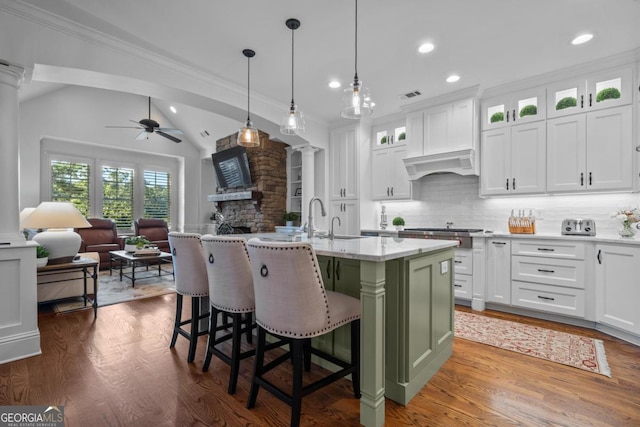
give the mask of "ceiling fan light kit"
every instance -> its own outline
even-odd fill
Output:
[[[237,144],[246,147],[256,147],[260,146],[259,131],[254,127],[250,118],[250,58],[255,57],[255,51],[248,49],[243,49],[243,54],[247,59],[247,71],[248,69],[247,78],[247,119],[245,123],[245,126],[240,129],[237,136]]]
[[[280,130],[281,133],[287,135],[305,134],[305,125],[304,114],[298,110],[294,100],[294,31],[300,27],[300,20],[293,18],[291,18],[286,20],[285,24],[291,31],[291,93],[291,101],[289,110],[284,115],[281,123]]]
[[[356,119],[369,116],[372,114],[374,104],[370,96],[368,88],[364,87],[363,82],[358,78],[357,65],[357,49],[358,45],[357,30],[357,26],[358,22],[357,17],[358,13],[357,0],[355,0],[355,70],[354,79],[349,88],[344,90],[343,99],[343,107],[341,115],[343,118]]]
[[[138,121],[130,120],[132,122],[137,124],[139,126],[104,126],[107,128],[123,128],[142,129],[141,133],[137,135],[136,140],[148,139],[148,135],[155,133],[177,143],[181,142],[182,140],[172,134],[179,135],[183,135],[183,131],[179,129],[169,128],[162,128],[157,121],[151,119],[151,98],[148,96],[148,118],[142,119]]]

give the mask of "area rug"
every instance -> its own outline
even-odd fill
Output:
[[[604,344],[601,340],[594,339],[510,321],[492,318],[459,311],[455,311],[455,336],[461,338],[532,356],[611,377],[611,372],[606,359]]]
[[[172,275],[150,278],[142,280],[137,280],[134,288],[130,280],[124,277],[120,282],[119,275],[115,272],[110,276],[108,272],[104,271],[100,273],[98,280],[98,306],[101,307],[137,299],[147,298],[175,292],[175,283]],[[84,306],[83,298],[79,298],[62,301],[53,305],[53,310],[57,313],[66,313],[72,311],[87,309],[91,309],[91,306]]]

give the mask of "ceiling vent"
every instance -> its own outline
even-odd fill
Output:
[[[415,90],[401,95],[400,96],[401,99],[411,99],[418,96],[422,95],[420,91],[419,90]]]
[[[208,131],[206,130],[204,130],[200,132],[201,137],[205,138],[206,137],[210,135]]]

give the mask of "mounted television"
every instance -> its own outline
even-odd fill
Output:
[[[226,189],[231,188],[247,186],[252,184],[246,148],[240,146],[236,146],[231,148],[212,154],[212,158],[218,184],[218,188]]]

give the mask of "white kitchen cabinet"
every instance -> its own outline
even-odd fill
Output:
[[[546,139],[544,122],[535,122],[484,131],[482,135],[481,180],[481,195],[531,194],[544,193],[546,189]]]
[[[551,118],[598,110],[630,104],[632,99],[632,70],[628,68],[603,71],[591,76],[572,79],[552,84],[547,87],[547,117]],[[616,98],[599,99],[598,94],[611,89],[620,95]]]
[[[623,106],[551,119],[547,121],[547,192],[627,190],[632,188],[633,149],[632,130],[632,106]]]
[[[357,124],[356,124],[333,130],[330,134],[330,145],[329,149],[330,155],[330,199],[354,199],[358,197],[358,189],[359,169],[358,165],[359,135],[360,131]]]
[[[473,249],[458,248],[455,250],[454,271],[454,291],[456,299],[472,300],[473,294]]]
[[[486,130],[493,129],[530,122],[544,120],[546,117],[546,110],[545,87],[540,87],[522,91],[512,94],[490,98],[483,101],[481,109],[481,129]]]
[[[392,123],[375,127],[372,132],[372,150],[383,149],[387,149],[392,147],[406,144],[406,136],[407,138],[406,125],[404,122],[392,122]]]
[[[407,155],[407,150],[405,145],[398,146],[375,150],[372,153],[372,166],[371,170],[372,196],[372,200],[389,200],[410,199],[412,196],[412,185],[405,167],[403,160]]]
[[[596,251],[597,256],[596,265],[596,318],[597,322],[614,327],[640,336],[640,311],[637,306],[640,299],[640,284],[637,280],[640,276],[640,247],[632,245],[596,244]]]
[[[423,110],[409,113],[406,118],[406,123],[408,146],[407,157],[438,154],[464,150],[475,149],[477,136],[476,127],[477,120],[476,103],[473,97],[454,102],[446,103]]]
[[[487,246],[487,254],[486,285],[487,293],[486,297],[488,302],[494,302],[509,305],[511,304],[511,241],[508,239],[488,239]]]
[[[342,201],[338,200],[331,201],[330,210],[332,216],[327,223],[329,228],[331,227],[331,219],[336,216],[340,219],[340,225],[337,220],[334,223],[334,233],[337,235],[360,235],[359,216],[359,204],[358,200],[346,200]]]

